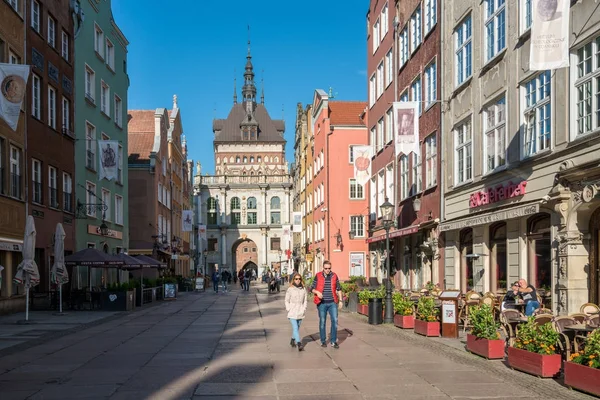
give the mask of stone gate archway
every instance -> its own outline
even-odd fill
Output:
[[[241,269],[245,268],[250,263],[252,263],[258,277],[258,247],[253,240],[246,238],[241,238],[232,244],[232,272],[237,275]]]

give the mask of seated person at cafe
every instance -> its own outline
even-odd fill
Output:
[[[525,303],[525,315],[529,316],[533,315],[534,311],[540,307],[540,303],[538,302],[536,289],[524,279],[520,279],[518,291]]]
[[[501,307],[501,311],[503,311],[507,309],[516,309],[515,305],[515,300],[516,300],[518,296],[519,282],[515,281],[505,295],[502,301]]]

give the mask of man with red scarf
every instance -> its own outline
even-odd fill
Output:
[[[327,347],[326,340],[326,325],[327,313],[331,319],[330,342],[335,349],[339,348],[337,341],[337,330],[338,308],[342,306],[341,298],[342,300],[341,285],[337,275],[332,270],[331,262],[326,260],[323,264],[323,272],[316,274],[311,286],[310,290],[314,295],[314,302],[317,306],[319,317],[319,330],[321,343],[321,347]]]

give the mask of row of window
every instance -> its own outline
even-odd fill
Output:
[[[45,204],[51,208],[57,209],[61,208],[65,211],[69,212],[73,212],[72,192],[73,184],[71,174],[64,172],[62,174],[62,204],[59,200],[59,175],[56,167],[49,165],[47,169],[48,173],[45,175],[42,161],[36,159],[32,159],[32,172],[31,176],[32,180],[32,202],[41,205]],[[48,188],[44,197],[44,187]],[[46,176],[47,182],[43,182]]]
[[[23,199],[22,176],[22,148],[13,145],[9,145],[4,138],[0,137],[0,194],[6,195],[18,199]]]
[[[86,121],[86,166],[89,170],[96,171],[97,161],[97,146],[96,127],[88,121]],[[123,183],[123,148],[120,143],[118,146],[118,182]],[[110,140],[110,137],[103,132],[101,134],[101,140]]]
[[[161,234],[162,241],[167,241],[168,244],[170,242],[171,234],[171,221],[169,217],[164,216],[160,213],[158,216],[158,232],[160,236]]]
[[[47,122],[48,126],[55,130],[57,129],[57,122],[59,118],[62,123],[61,127],[68,134],[71,130],[71,114],[70,109],[71,105],[69,99],[62,95],[59,102],[56,88],[53,85],[47,84]],[[43,117],[42,112],[43,109],[42,104],[42,80],[37,74],[33,73],[32,76],[32,99],[31,110],[32,116],[41,121]],[[60,115],[58,114],[60,110]]]
[[[85,69],[85,96],[88,101],[95,105],[96,103],[96,75],[94,70],[86,64]],[[111,96],[110,87],[104,80],[100,80],[100,107],[101,111],[105,116],[110,118],[111,114]],[[123,106],[121,97],[116,94],[114,94],[112,98],[112,110],[114,114],[114,121],[117,126],[122,128],[123,120]]]
[[[424,37],[434,28],[437,23],[437,0],[424,0],[422,5],[419,4],[404,27],[400,30],[399,37],[399,67],[402,68],[409,59],[411,55],[415,53],[418,48],[421,44]],[[425,26],[423,27],[422,9],[425,13],[424,18]]]
[[[269,245],[270,251],[277,251],[281,249],[281,238],[271,237],[269,239],[270,244]],[[219,243],[217,238],[208,238],[207,247],[208,251],[219,252]],[[256,254],[257,249],[254,247],[252,247],[251,252]],[[245,253],[249,252],[249,248],[245,247],[243,251]]]
[[[167,187],[163,185],[159,182],[158,185],[158,202],[164,205],[169,209],[171,209],[171,192]]]
[[[115,72],[115,50],[114,45],[107,37],[106,39],[103,31],[96,22],[94,25],[94,48],[96,53],[101,59],[105,61],[105,64],[109,67],[111,71]]]
[[[237,164],[242,163],[246,164],[247,163],[253,164],[254,163],[262,163],[262,157],[260,156],[255,157],[253,156],[248,157],[247,155],[242,157],[238,156],[235,157],[231,156],[229,158],[229,163],[235,163]],[[264,162],[267,163],[270,161],[275,163],[279,163],[279,157],[275,156],[270,158],[267,156],[264,157]],[[221,164],[221,158],[217,157],[216,161],[217,165]],[[223,163],[226,164],[228,160],[227,157],[223,157]]]
[[[249,197],[246,201],[246,209],[249,211],[242,210],[240,198],[238,197],[232,197],[230,200],[230,207],[231,225],[239,225],[243,224],[248,225],[254,225],[258,223],[257,214],[258,203],[255,197]],[[279,197],[273,196],[270,200],[270,224],[281,225],[281,201]],[[211,196],[207,201],[207,224],[212,225],[217,224],[218,206],[217,199]]]
[[[302,243],[310,243],[322,241],[326,239],[325,228],[325,220],[324,218],[317,221],[312,224],[308,224],[306,229],[302,233]],[[356,238],[364,238],[366,233],[365,220],[363,215],[351,215],[349,218],[349,225],[348,227],[349,231],[353,232]]]
[[[42,7],[37,0],[31,0],[30,27],[41,35],[44,30],[42,24],[43,20]],[[48,12],[46,23],[46,39],[48,44],[53,48],[57,49],[57,34],[58,30],[57,25],[57,20]],[[62,56],[66,61],[70,61],[70,37],[68,33],[61,29],[61,36],[60,51]]]
[[[101,194],[101,199],[102,203],[106,208],[106,210],[102,210],[100,215],[97,215],[96,207],[92,206],[87,208],[86,213],[88,216],[96,218],[102,218],[103,221],[112,222],[116,224],[123,225],[123,196],[116,194],[114,196],[114,217],[113,212],[111,193],[108,189],[102,187]],[[86,181],[86,203],[94,205],[98,203],[98,197],[96,194],[96,184]]]

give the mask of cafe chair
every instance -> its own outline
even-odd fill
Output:
[[[544,324],[552,322],[554,317],[551,315],[545,314],[542,314],[534,316],[534,323],[538,326],[544,325]]]
[[[552,322],[554,328],[559,334],[559,342],[558,344],[564,359],[569,361],[572,350],[571,339],[569,335],[567,335],[565,328],[569,326],[576,325],[577,321],[573,318],[569,316],[561,316],[559,317],[555,317]]]
[[[600,307],[598,305],[591,303],[586,303],[581,306],[580,311],[580,312],[589,316],[593,315],[597,313],[600,311]]]
[[[534,311],[534,315],[553,315],[553,314],[552,310],[546,308],[540,307],[542,308],[539,308]]]
[[[600,315],[595,315],[590,317],[586,320],[586,324],[591,327],[597,328],[600,327]]]
[[[577,323],[582,324],[586,324],[587,320],[589,319],[588,315],[581,313],[574,313],[568,316],[578,321],[577,322]]]

